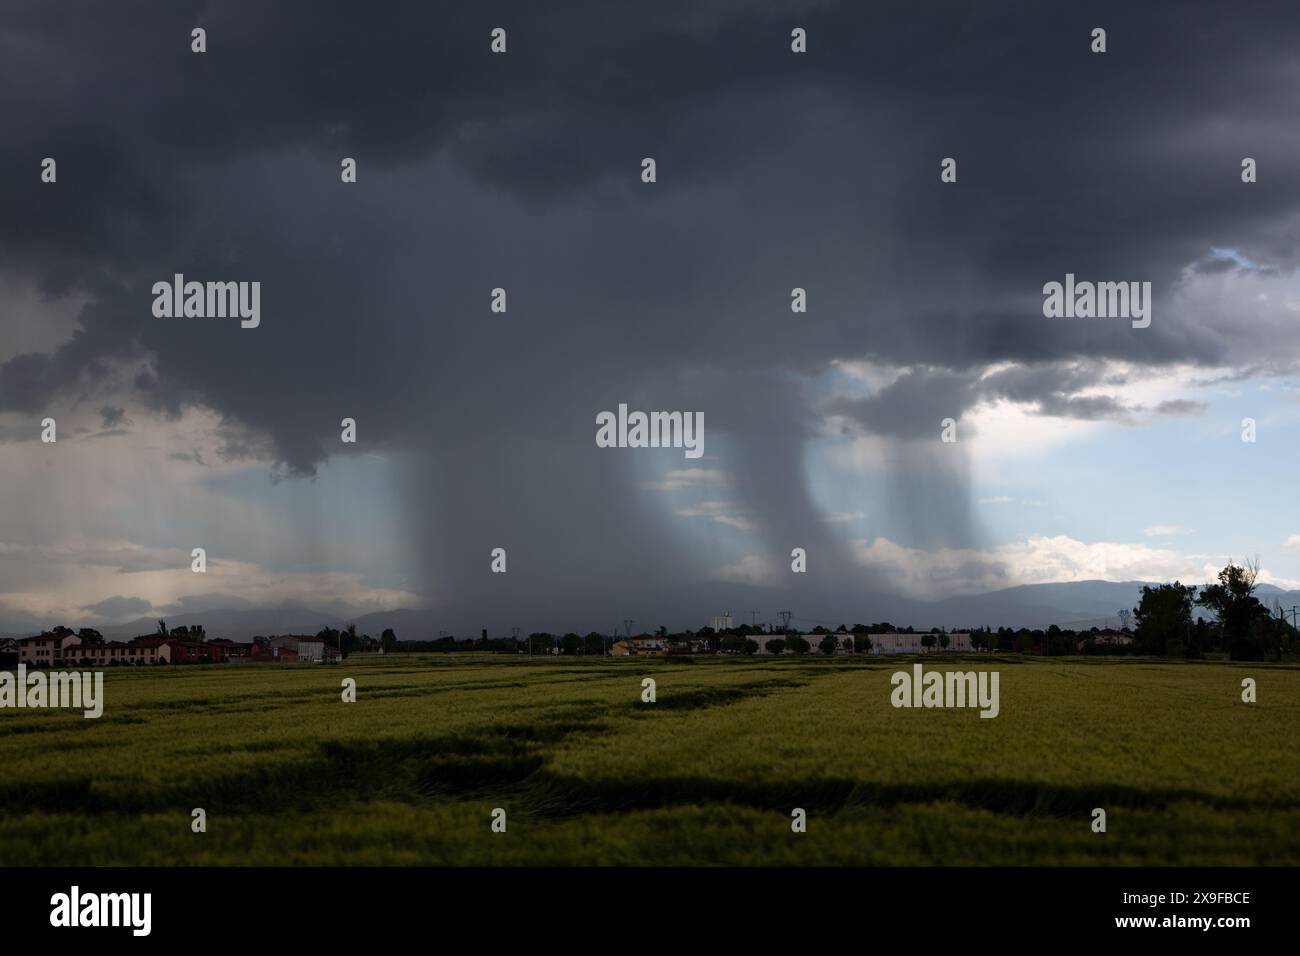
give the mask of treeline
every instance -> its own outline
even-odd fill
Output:
[[[799,629],[787,628],[784,633],[744,624],[718,632],[710,627],[671,633],[661,625],[651,637],[662,639],[668,652],[755,654],[759,647],[753,636],[781,634],[780,639],[767,645],[775,653],[835,652],[835,636],[852,635],[854,652],[871,652],[873,634],[921,634],[921,644],[928,649],[946,650],[950,645],[949,633],[968,633],[974,650],[1059,656],[1079,654],[1131,654],[1194,658],[1223,654],[1234,660],[1277,660],[1300,650],[1300,634],[1278,606],[1270,609],[1255,597],[1258,562],[1247,562],[1242,565],[1230,564],[1220,572],[1216,583],[1198,588],[1175,583],[1143,587],[1138,608],[1118,611],[1122,629],[1069,630],[1053,625],[1045,629],[979,627],[921,632],[887,622],[815,627],[807,633],[822,640],[810,642]],[[482,632],[479,638],[459,640],[452,634],[433,640],[399,641],[390,627],[377,640],[349,625],[344,629],[324,628],[314,636],[343,655],[359,652],[478,652],[578,655],[606,655],[617,638],[593,632],[587,634],[534,632],[525,637],[493,638]],[[157,635],[205,642],[203,626],[169,628],[160,619]],[[101,632],[86,627],[75,633],[86,645],[103,642]],[[72,636],[73,630],[60,626],[50,633]],[[1202,608],[1207,614],[1197,618],[1195,608]],[[267,637],[255,637],[254,643],[267,642]]]
[[[1285,620],[1284,610],[1278,606],[1271,610],[1254,596],[1259,569],[1257,561],[1240,565],[1230,564],[1219,573],[1217,583],[1199,588],[1177,583],[1143,587],[1139,606],[1134,609],[1134,648],[1137,653],[1192,658],[1200,658],[1212,653],[1227,654],[1232,660],[1278,660],[1283,655],[1297,652],[1297,629]],[[1193,619],[1197,606],[1213,615],[1213,620]]]

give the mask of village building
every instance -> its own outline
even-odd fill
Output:
[[[56,631],[18,640],[20,663],[36,666],[50,666],[63,659],[65,649],[74,644],[80,644],[77,636],[71,632],[60,632]]]
[[[1081,650],[1089,643],[1095,646],[1106,646],[1111,647],[1133,645],[1134,639],[1132,635],[1116,629],[1108,628],[1083,634],[1076,648]]]
[[[612,656],[662,656],[668,652],[668,643],[666,639],[646,635],[615,642],[610,651]]]

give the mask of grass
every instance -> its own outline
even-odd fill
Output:
[[[104,717],[86,721],[78,711],[0,710],[0,865],[389,864],[919,864],[1241,865],[1300,864],[1300,670],[1292,666],[1109,659],[927,658],[926,666],[1001,671],[1001,714],[989,721],[973,710],[893,709],[889,676],[917,658],[702,659],[690,664],[637,660],[425,656],[352,657],[340,666],[276,665],[106,670]],[[1241,703],[1241,678],[1257,679],[1259,703]],[[357,680],[357,703],[342,703],[340,681],[349,675]],[[791,833],[791,809],[807,810],[807,833]],[[657,680],[657,703],[641,703],[641,680]],[[207,832],[191,832],[191,809],[207,811]],[[1091,832],[1094,807],[1107,810],[1107,833]],[[507,833],[489,829],[495,807],[507,810]]]

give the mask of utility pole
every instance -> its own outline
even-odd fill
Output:
[[[782,622],[781,631],[784,634],[788,629],[789,622],[792,616],[792,612],[787,610],[779,611],[778,612]]]
[[[752,627],[756,628],[756,617],[759,612],[751,609],[751,621]]]

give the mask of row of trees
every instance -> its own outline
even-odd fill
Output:
[[[165,620],[158,620],[157,636],[178,638],[183,640],[206,641],[206,633],[201,624],[189,627],[181,626],[168,630]],[[94,645],[103,644],[105,640],[101,632],[93,628],[82,628],[76,631],[64,626],[60,625],[51,629],[50,634],[57,637],[76,636],[82,645]]]
[[[1130,632],[1128,610],[1119,612],[1124,634],[1132,635],[1132,644],[1115,642],[1096,628],[1084,631],[1065,630],[1054,624],[1045,630],[980,627],[968,630],[972,647],[977,650],[1060,655],[1083,653],[1129,653],[1196,658],[1212,653],[1225,653],[1235,660],[1273,660],[1298,648],[1298,629],[1287,623],[1279,607],[1271,611],[1255,595],[1259,567],[1258,560],[1228,565],[1219,574],[1216,583],[1199,588],[1175,583],[1143,587],[1138,607],[1130,612],[1134,627]],[[579,655],[604,655],[613,641],[600,633],[554,635],[535,631],[527,639],[488,638],[485,631],[480,638],[461,641],[448,634],[436,640],[403,642],[402,649],[413,652],[474,651]],[[709,651],[753,655],[759,646],[752,636],[773,633],[757,626],[743,625],[720,632],[708,627],[672,635],[662,625],[656,632],[671,645],[693,643]],[[882,623],[814,627],[811,633],[820,637],[815,650],[832,655],[845,635],[851,635],[855,652],[866,653],[872,649],[871,634],[918,632]],[[396,650],[398,641],[392,628],[385,629],[378,641],[358,631],[354,623],[341,630],[325,627],[315,636],[344,656],[357,652]],[[799,632],[788,628],[781,637],[767,641],[767,649],[774,653],[810,654],[814,645]],[[167,627],[165,620],[158,620],[158,635],[199,642],[207,640],[203,625]],[[939,627],[921,635],[921,644],[928,649],[947,649],[951,638]],[[100,631],[84,627],[75,633],[84,645],[104,642]],[[74,635],[73,630],[59,625],[51,633],[62,636]],[[1193,614],[1198,606],[1208,613],[1202,616]]]
[[[1285,652],[1296,650],[1297,629],[1287,623],[1279,607],[1274,613],[1255,596],[1259,567],[1257,559],[1239,565],[1230,564],[1219,573],[1217,583],[1199,588],[1175,583],[1144,587],[1139,605],[1133,612],[1135,624],[1134,645],[1139,653],[1197,658],[1212,652],[1227,653],[1233,660],[1276,660]],[[1193,607],[1201,607],[1213,615],[1213,622],[1201,618],[1193,620]]]
[[[160,619],[157,623],[157,635],[163,637],[170,637],[175,639],[199,642],[205,642],[207,637],[204,625],[180,626],[174,627],[169,630],[165,620]]]
[[[53,628],[50,633],[57,637],[77,636],[81,644],[101,644],[105,640],[98,630],[91,628],[82,628],[74,632],[71,628],[60,625]]]

